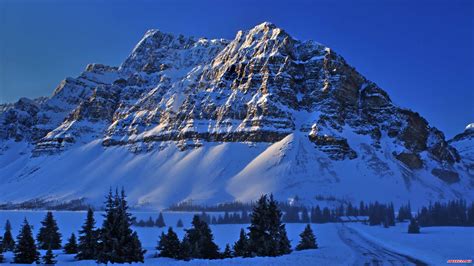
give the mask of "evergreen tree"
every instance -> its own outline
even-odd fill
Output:
[[[191,257],[192,248],[190,243],[186,236],[183,238],[183,242],[182,240],[180,248],[180,253],[178,259],[184,260],[188,261]]]
[[[11,232],[11,225],[9,220],[7,220],[5,226],[5,231],[3,237],[2,243],[2,247],[4,251],[13,251],[15,247],[15,242]]]
[[[232,258],[232,252],[229,244],[226,244],[224,252],[222,254],[222,258]]]
[[[318,247],[317,245],[315,236],[309,224],[308,223],[304,230],[300,235],[300,241],[296,248],[296,250],[315,249],[319,248]]]
[[[47,250],[48,248],[53,249],[61,249],[61,235],[59,229],[55,220],[53,216],[52,212],[48,211],[44,220],[41,222],[42,226],[39,231],[37,238],[38,244],[39,249]]]
[[[248,246],[248,239],[243,228],[242,228],[240,232],[240,236],[237,242],[235,242],[233,248],[234,252],[234,256],[239,257],[246,257],[250,256]]]
[[[75,234],[73,232],[68,240],[68,244],[67,242],[65,246],[64,247],[64,252],[67,254],[77,254],[78,252],[78,248]]]
[[[35,262],[38,262],[39,258],[39,253],[36,246],[33,236],[31,228],[28,222],[25,217],[23,225],[19,234],[17,238],[17,244],[14,250],[14,263],[27,264],[31,264]]]
[[[160,227],[158,228],[162,228],[166,226],[162,213],[160,212],[158,217],[156,221],[155,222],[155,226]]]
[[[257,202],[251,215],[251,222],[248,235],[249,237],[249,251],[251,256],[276,256],[289,253],[291,252],[290,242],[287,237],[285,225],[281,223],[281,218],[282,214],[274,200],[272,194],[268,199],[267,195],[263,195]]]
[[[319,205],[312,209],[311,216],[311,222],[314,223],[322,223],[323,219],[322,216],[323,218],[322,212],[319,206]]]
[[[299,211],[298,213],[298,208],[294,207],[289,207],[291,208],[288,208],[284,216],[283,217],[283,221],[287,223],[298,223],[300,222]]]
[[[166,235],[162,231],[158,245],[156,249],[160,251],[161,252],[157,255],[160,257],[166,257],[178,259],[180,257],[181,245],[180,241],[177,235],[172,229],[170,226]]]
[[[147,227],[151,227],[155,226],[155,222],[153,220],[151,216],[150,216],[146,222],[145,221],[145,226]]]
[[[468,210],[467,217],[467,225],[470,226],[474,226],[474,201],[470,206]]]
[[[97,249],[98,233],[95,227],[94,212],[90,207],[87,213],[87,217],[84,224],[79,232],[79,238],[78,251],[75,259],[82,260],[89,260],[96,259]]]
[[[46,254],[42,257],[43,263],[44,264],[49,265],[53,265],[57,263],[56,259],[55,261],[56,255],[54,254],[53,253],[51,248],[48,248]]]
[[[177,226],[178,228],[182,228],[184,226],[182,221],[180,218],[177,222]]]
[[[106,206],[103,225],[100,231],[98,246],[97,262],[102,263],[120,263],[143,262],[144,258],[143,256],[145,252],[141,247],[141,244],[136,233],[130,229],[132,220],[131,216],[128,212],[128,207],[124,190],[122,189],[120,196],[117,190],[114,197],[111,190],[106,200]]]
[[[183,240],[188,242],[190,246],[190,254],[191,258],[216,259],[220,257],[219,255],[218,246],[214,242],[212,233],[207,223],[201,220],[200,216],[195,215],[192,222],[192,228],[186,230],[186,234]]]
[[[420,232],[420,228],[417,221],[414,219],[412,219],[408,227],[408,233],[411,234],[419,234]]]

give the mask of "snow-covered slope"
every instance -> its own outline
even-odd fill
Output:
[[[253,200],[262,193],[273,192],[280,200],[297,196],[310,204],[318,196],[333,196],[342,200],[385,200],[424,203],[430,200],[462,197],[472,199],[472,177],[464,160],[445,139],[443,134],[415,112],[394,105],[385,91],[361,75],[340,56],[329,48],[312,41],[299,41],[271,23],[263,23],[250,30],[238,32],[233,41],[196,39],[164,33],[157,30],[149,30],[120,67],[92,64],[77,78],[66,78],[49,98],[35,100],[21,99],[18,103],[0,106],[0,201],[20,202],[32,199],[65,200],[83,198],[92,203],[102,202],[102,194],[111,186],[126,186],[134,205],[155,208],[186,200],[208,203],[237,200]]]

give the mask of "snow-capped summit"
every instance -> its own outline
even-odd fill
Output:
[[[195,38],[148,30],[119,68],[91,63],[79,77],[64,79],[49,99],[38,101],[20,101],[14,104],[1,106],[0,201],[23,201],[32,199],[65,200],[84,198],[91,202],[101,201],[101,194],[111,186],[124,185],[130,191],[132,202],[140,206],[164,206],[185,200],[209,203],[237,200],[246,201],[255,199],[262,193],[273,192],[280,200],[297,196],[310,203],[321,196],[332,196],[344,201],[375,200],[425,202],[430,200],[471,196],[470,167],[451,141],[447,143],[442,132],[432,126],[416,112],[396,106],[385,91],[361,75],[333,50],[317,42],[297,40],[273,24],[265,22],[249,30],[238,32],[233,40]]]
[[[470,123],[472,124],[468,124],[465,129],[467,131],[474,131],[474,123]]]

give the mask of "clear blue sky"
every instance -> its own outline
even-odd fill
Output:
[[[0,0],[0,102],[12,102],[23,96],[30,97],[49,95],[65,76],[77,76],[89,62],[117,65],[121,63],[147,29],[157,28],[163,31],[195,36],[233,38],[238,29],[248,29],[264,21],[271,21],[298,39],[312,39],[327,45],[345,57],[347,61],[368,78],[386,90],[397,104],[418,111],[433,125],[441,129],[449,137],[463,130],[466,124],[474,121],[474,0],[402,0],[322,1],[124,1],[16,1]]]

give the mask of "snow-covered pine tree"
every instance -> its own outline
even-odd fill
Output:
[[[415,219],[411,219],[410,223],[408,227],[408,233],[411,234],[419,234],[420,232],[420,228],[417,221]]]
[[[167,234],[162,233],[156,249],[160,251],[159,252],[158,256],[161,257],[166,257],[178,259],[180,255],[181,245],[181,243],[177,235],[172,229],[173,228],[169,227]]]
[[[43,264],[48,265],[53,265],[57,263],[56,259],[55,261],[56,256],[52,251],[52,249],[50,248],[48,248],[46,253],[45,254],[42,258]]]
[[[218,246],[214,243],[212,234],[211,230],[206,222],[201,220],[200,215],[195,215],[192,222],[192,228],[184,230],[187,231],[183,240],[188,242],[191,248],[190,253],[191,258],[214,259],[218,259],[220,256]]]
[[[300,235],[300,241],[296,248],[296,250],[315,249],[319,248],[316,242],[316,238],[309,224],[308,223],[304,230]]]
[[[232,252],[229,244],[226,244],[224,251],[225,252],[223,252],[221,257],[224,258],[232,258]]]
[[[177,222],[177,226],[178,228],[182,228],[184,226],[182,221],[180,218]]]
[[[249,256],[248,239],[246,234],[243,228],[242,228],[240,232],[240,235],[238,241],[235,242],[233,248],[234,252],[234,256],[239,257],[247,257]]]
[[[162,228],[166,226],[163,216],[162,212],[160,212],[158,217],[156,221],[155,222],[155,226],[156,226],[160,228]]]
[[[78,250],[77,242],[76,237],[74,233],[73,232],[64,247],[64,252],[67,254],[77,254]]]
[[[5,226],[5,231],[3,236],[2,245],[4,251],[13,251],[15,247],[15,242],[11,232],[11,225],[9,220],[7,220]]]
[[[49,248],[54,250],[55,249],[61,249],[61,235],[58,228],[56,220],[55,220],[51,211],[48,211],[45,218],[41,223],[42,225],[37,236],[37,240],[39,249],[45,250]]]
[[[78,251],[75,259],[82,260],[89,260],[96,259],[97,250],[98,246],[98,233],[95,227],[94,212],[90,207],[87,213],[87,217],[84,224],[79,232],[79,236]]]
[[[123,188],[120,194],[120,196],[117,190],[114,197],[112,191],[110,190],[106,200],[106,206],[103,225],[100,231],[99,243],[98,247],[97,262],[102,263],[120,263],[143,262],[144,258],[143,256],[146,251],[142,249],[140,241],[136,233],[130,229],[132,221],[131,215],[128,211],[128,206]]]
[[[249,242],[248,249],[250,253],[250,256],[277,256],[289,253],[291,252],[290,242],[287,237],[285,226],[281,221],[282,214],[278,207],[277,203],[273,198],[272,194],[268,199],[267,195],[263,195],[257,202],[251,215],[251,223],[249,227],[249,234],[248,232]]]
[[[25,217],[23,225],[17,238],[17,244],[14,250],[14,258],[13,262],[23,264],[31,264],[35,262],[38,262],[39,258],[39,252],[37,251],[37,247],[34,240],[31,228],[28,222]]]

